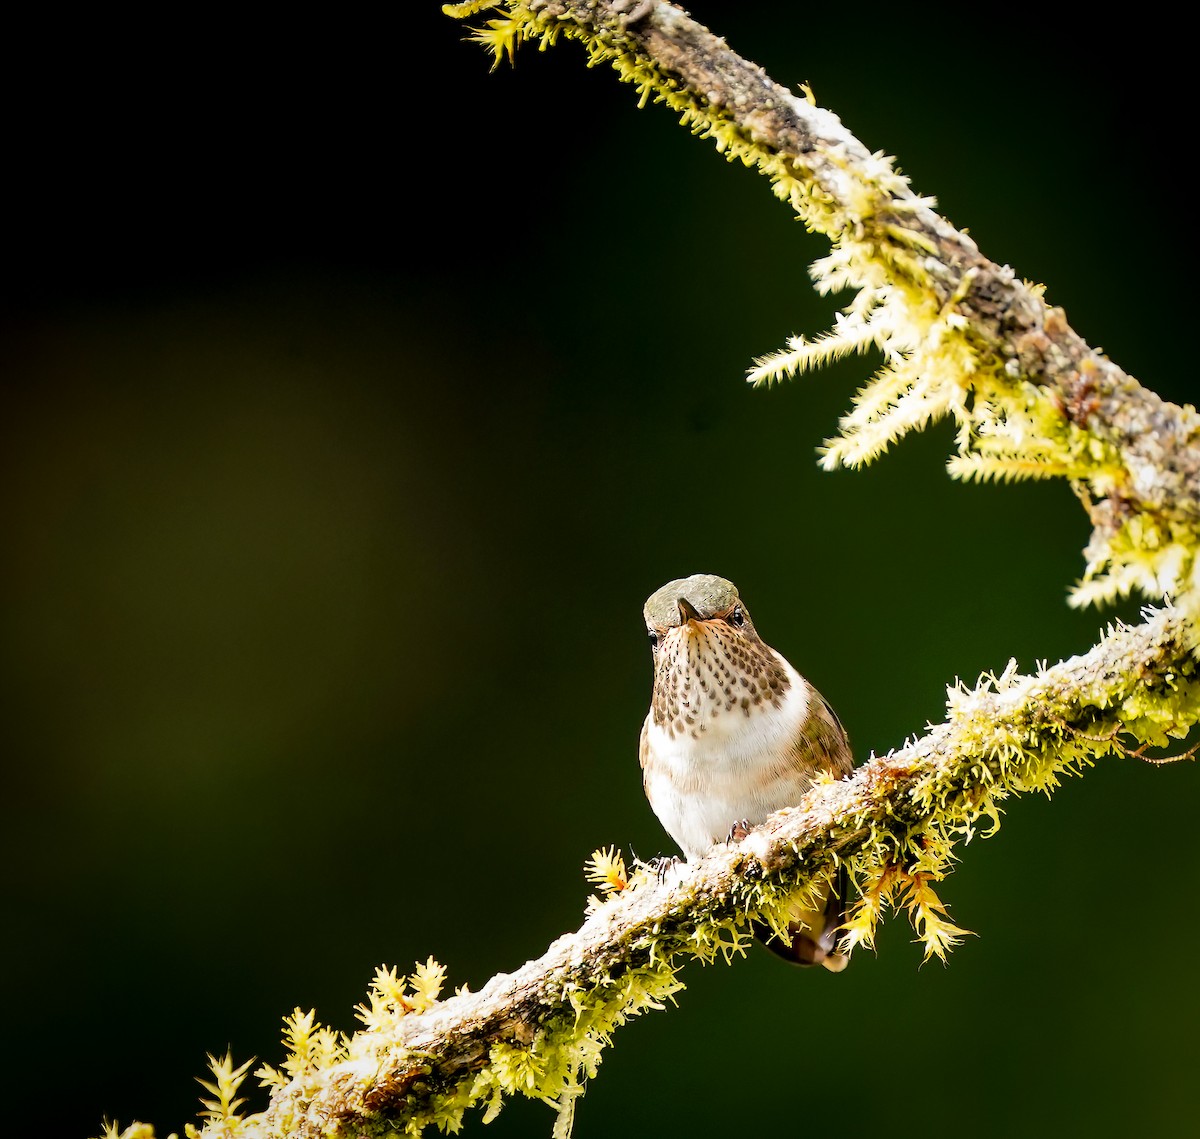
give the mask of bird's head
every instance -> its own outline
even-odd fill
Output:
[[[748,612],[734,585],[726,579],[710,574],[697,574],[671,581],[653,593],[644,604],[644,615],[649,639],[656,656],[668,640],[681,640],[693,635],[705,626],[728,636],[732,642],[744,639],[757,641],[758,637]]]
[[[643,612],[654,658],[655,675],[652,708],[655,722],[670,726],[673,731],[699,731],[695,718],[702,717],[707,722],[736,710],[749,716],[761,708],[776,706],[790,684],[783,661],[760,638],[734,584],[723,578],[704,573],[668,582],[647,599]]]

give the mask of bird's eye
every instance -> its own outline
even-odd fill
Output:
[[[732,625],[736,627],[741,627],[744,623],[744,612],[740,606],[734,608],[731,613],[729,620]]]
[[[656,650],[659,643],[659,637],[656,631],[649,631],[648,636],[652,649]]]

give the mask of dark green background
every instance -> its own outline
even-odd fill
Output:
[[[194,1113],[206,1051],[280,1061],[279,1019],[297,1005],[346,1030],[375,966],[438,957],[455,986],[514,969],[583,919],[583,860],[601,844],[648,856],[672,849],[642,798],[635,746],[651,678],[639,606],[667,578],[704,570],[736,580],[763,631],[836,705],[861,759],[939,720],[953,679],[1086,650],[1112,614],[1066,608],[1088,525],[1064,483],[964,487],[944,475],[951,432],[942,424],[860,474],[819,472],[814,454],[875,362],[857,359],[767,392],[741,383],[751,358],[826,327],[836,302],[813,297],[805,266],[826,251],[751,172],[729,164],[568,44],[496,71],[434,3],[263,18],[203,11],[158,25],[110,16],[17,28],[9,40],[3,366],[5,1006],[10,1133],[87,1137],[105,1115],[178,1130]],[[1195,769],[1111,762],[1045,799],[1012,801],[999,836],[972,844],[942,894],[975,933],[946,966],[926,965],[901,919],[842,976],[795,972],[760,951],[732,968],[689,968],[679,1006],[623,1028],[580,1108],[576,1136],[1180,1134],[1195,1126]],[[1181,156],[1192,140],[1173,101],[1186,44],[1134,9],[1112,24],[1064,25],[1045,9],[870,10],[704,3],[691,10],[786,85],[805,81],[869,147],[885,149],[991,257],[1040,282],[1087,339],[1169,399],[1194,401],[1190,233]],[[518,1100],[485,1132],[473,1115],[467,1134],[548,1135],[549,1109]]]

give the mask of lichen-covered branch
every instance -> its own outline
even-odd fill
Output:
[[[367,1027],[346,1039],[299,1012],[288,1021],[289,1056],[282,1071],[259,1071],[275,1090],[266,1111],[242,1118],[236,1112],[238,1085],[245,1072],[227,1059],[215,1063],[206,1126],[188,1134],[268,1139],[419,1133],[428,1124],[455,1130],[473,1104],[493,1114],[507,1095],[524,1093],[566,1108],[596,1070],[609,1036],[625,1019],[660,1004],[682,986],[676,974],[686,962],[742,952],[750,917],[768,920],[786,913],[789,899],[824,880],[839,861],[847,867],[860,895],[845,934],[848,947],[871,944],[876,923],[887,906],[907,908],[929,955],[943,955],[963,932],[949,923],[932,885],[948,871],[956,842],[971,840],[981,823],[996,822],[1001,801],[1025,791],[1051,792],[1061,777],[1108,757],[1125,758],[1133,748],[1179,740],[1200,717],[1200,695],[1191,625],[1177,609],[1149,611],[1144,625],[1113,629],[1092,651],[1029,676],[985,677],[975,689],[951,689],[946,723],[897,751],[870,760],[845,781],[820,784],[796,808],[779,812],[739,844],[724,845],[661,882],[644,870],[608,877],[607,898],[595,900],[583,925],[513,973],[494,976],[479,993],[463,992],[440,1002],[441,970],[430,962],[406,980],[382,969],[360,1014]],[[126,1139],[150,1133],[128,1129]]]
[[[1169,594],[1188,611],[1200,610],[1200,416],[1145,389],[1071,330],[1062,310],[1046,305],[1041,288],[1016,279],[1009,268],[986,259],[972,240],[935,213],[933,200],[917,196],[885,155],[870,153],[831,112],[773,82],[763,71],[666,0],[478,0],[447,8],[457,16],[490,15],[477,34],[500,58],[525,41],[552,43],[561,36],[582,41],[593,63],[607,61],[647,99],[666,103],[699,135],[714,138],[719,150],[765,173],[809,227],[830,237],[833,251],[811,268],[820,291],[856,291],[833,330],[813,340],[795,336],[785,351],[760,359],[750,379],[766,383],[849,352],[880,348],[886,364],[860,394],[825,451],[826,466],[870,462],[904,433],[948,415],[958,423],[957,449],[949,470],[962,478],[1066,477],[1079,495],[1093,524],[1085,572],[1072,598],[1078,605],[1141,592],[1152,601]]]

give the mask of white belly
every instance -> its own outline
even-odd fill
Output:
[[[672,739],[665,728],[654,725],[652,716],[645,726],[654,763],[647,765],[645,776],[647,798],[662,824],[690,860],[701,856],[717,843],[725,840],[733,824],[744,819],[752,826],[762,822],[771,812],[796,803],[808,786],[789,768],[786,775],[772,778],[767,773],[779,767],[778,758],[790,752],[808,716],[808,684],[784,661],[791,683],[778,709],[766,703],[745,714],[739,709],[710,718],[700,714],[696,722],[697,735],[679,731]]]

